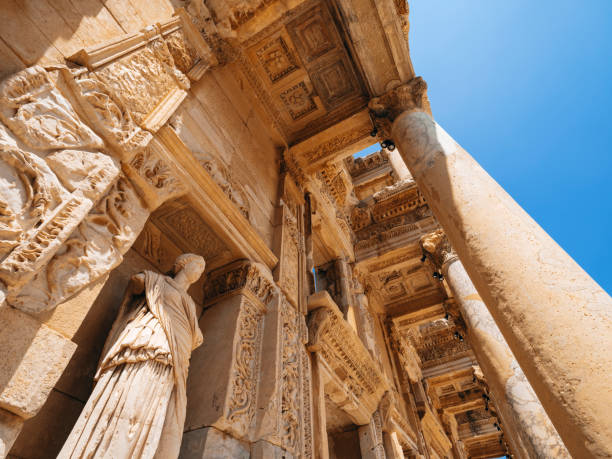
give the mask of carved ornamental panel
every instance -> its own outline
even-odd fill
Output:
[[[280,130],[291,141],[304,138],[327,127],[366,106],[367,102],[365,92],[341,39],[327,6],[322,2],[310,0],[303,3],[242,43],[244,51],[244,60],[239,59],[243,71],[257,91]]]
[[[338,308],[330,298],[327,305],[318,308],[311,312],[308,323],[309,333],[308,349],[319,354],[326,374],[325,393],[358,425],[368,424],[372,414],[376,409],[384,393],[388,389],[386,380],[373,359],[351,326],[345,321]]]

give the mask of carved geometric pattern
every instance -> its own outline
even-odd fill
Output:
[[[276,82],[299,68],[296,58],[291,52],[282,37],[278,37],[270,41],[255,52],[267,75],[272,83]]]
[[[317,107],[312,96],[308,90],[304,82],[301,82],[284,91],[280,94],[280,98],[289,112],[289,113],[294,121],[314,111]]]

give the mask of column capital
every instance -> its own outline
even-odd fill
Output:
[[[391,139],[391,127],[394,120],[402,113],[406,111],[417,110],[422,110],[431,115],[431,110],[427,94],[427,84],[423,78],[419,76],[390,90],[378,97],[372,98],[368,105],[377,133],[378,137],[384,140]]]
[[[425,254],[433,263],[437,269],[444,270],[452,262],[459,259],[458,256],[452,247],[446,235],[442,229],[438,229],[421,237],[420,244]]]

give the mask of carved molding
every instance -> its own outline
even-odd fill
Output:
[[[387,165],[390,163],[388,152],[383,149],[379,151],[371,154],[363,158],[349,158],[348,161],[349,166],[348,167],[350,173],[353,178],[356,178],[362,175]]]
[[[390,324],[391,343],[398,356],[403,369],[406,373],[411,381],[416,382],[420,381],[422,378],[421,365],[421,361],[413,345],[406,342],[406,341],[399,331],[394,323]]]
[[[376,409],[381,398],[387,388],[387,382],[369,353],[355,332],[342,316],[336,304],[328,297],[327,304],[312,311],[308,319],[309,336],[308,349],[312,352],[317,352],[328,372],[329,382],[333,387],[329,394],[326,385],[326,391],[338,405],[342,409],[359,425],[367,424],[372,414]]]
[[[263,265],[247,260],[239,260],[209,273],[204,289],[205,304],[212,304],[227,296],[244,293],[248,295],[254,300],[259,301],[263,306],[267,305],[272,298],[275,289],[274,284],[267,270]]]

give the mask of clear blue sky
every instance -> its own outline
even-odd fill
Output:
[[[410,49],[416,74],[424,77],[435,118],[594,279],[612,293],[612,132],[612,0],[524,0],[506,1],[484,0],[410,0]]]

